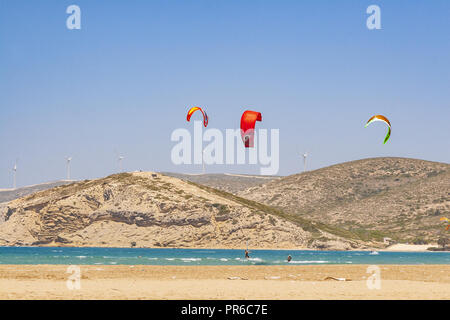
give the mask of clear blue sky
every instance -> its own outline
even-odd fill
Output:
[[[419,1],[316,1],[178,0],[126,1],[46,0],[38,1],[0,0],[0,188],[11,187],[13,162],[19,157],[18,186],[65,178],[65,156],[72,155],[72,175],[75,180],[101,177],[116,171],[118,167],[114,149],[125,155],[124,168],[128,170],[144,170],[200,172],[199,166],[174,166],[170,160],[170,133],[177,128],[193,128],[185,119],[188,105],[207,106],[211,128],[238,128],[241,114],[246,108],[260,111],[264,117],[258,128],[280,128],[280,175],[294,174],[302,169],[300,153],[310,151],[310,168],[314,169],[341,162],[369,157],[396,156],[417,158],[449,163],[450,156],[450,0]],[[67,30],[65,9],[72,4],[81,6],[82,30]],[[386,127],[379,122],[365,129],[364,124],[372,114],[384,114],[392,121],[393,131],[390,141],[382,145]],[[381,6],[382,30],[368,30],[366,9],[371,3]],[[210,166],[208,172],[258,173],[259,166]]]

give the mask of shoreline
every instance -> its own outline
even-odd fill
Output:
[[[73,274],[66,265],[0,265],[0,299],[170,299],[174,300],[195,299],[205,300],[248,299],[373,299],[450,299],[450,265],[380,265],[381,288],[377,290],[368,288],[367,282],[371,274],[368,270],[368,265],[276,266],[149,266],[137,265],[133,266],[119,265],[112,266],[98,265],[79,265],[81,290],[70,290],[66,283]],[[349,281],[324,280],[328,277],[345,278]]]
[[[320,251],[324,252],[328,251],[347,252],[369,252],[373,251],[384,252],[449,252],[447,251],[438,251],[426,250],[429,248],[435,248],[439,246],[437,244],[423,245],[396,244],[383,248],[370,248],[346,250],[322,250],[310,248],[300,248],[296,247],[290,248],[278,248],[274,247],[262,248],[248,246],[249,251],[256,250],[287,251]],[[246,246],[238,247],[188,247],[156,247],[158,246],[151,247],[123,247],[101,246],[68,246],[70,245],[59,246],[52,244],[47,245],[31,246],[0,246],[0,248],[100,248],[123,249],[173,249],[204,250],[244,250],[248,248]]]

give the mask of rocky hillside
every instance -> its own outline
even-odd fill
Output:
[[[79,182],[39,192],[7,203],[2,213],[4,222],[0,223],[0,245],[104,246],[113,247],[187,247],[242,248],[248,240],[252,248],[313,248],[346,249],[364,246],[356,239],[347,239],[336,229],[323,224],[316,224],[308,220],[296,217],[255,202],[221,191],[175,178],[153,173],[124,173],[97,180]]]
[[[294,175],[240,192],[240,196],[272,206],[301,217],[329,224],[348,231],[359,238],[381,240],[384,235],[400,241],[418,243],[422,241],[435,242],[438,238],[446,235],[439,220],[443,216],[450,216],[450,164],[402,158],[375,158],[355,161],[336,165],[314,171]]]

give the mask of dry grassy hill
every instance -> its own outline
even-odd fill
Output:
[[[436,241],[438,237],[445,236],[439,217],[450,215],[450,164],[402,158],[374,158],[348,162],[309,172],[294,175],[240,192],[240,196],[272,206],[298,216],[329,224],[348,231],[363,239],[382,239],[385,235],[401,241],[417,242],[424,241]]]
[[[267,183],[273,180],[281,178],[282,177],[270,176],[256,176],[252,175],[232,174],[187,174],[175,173],[163,172],[164,175],[175,177],[183,180],[192,182],[228,192],[231,193],[236,194],[241,191],[243,191],[251,187],[254,187],[262,184]]]
[[[59,186],[69,184],[74,182],[72,181],[53,181],[55,182],[50,182],[14,189],[0,190],[0,203],[6,202],[26,196],[37,192],[53,188]]]
[[[316,248],[345,249],[361,247],[362,243],[352,239],[347,240],[334,228],[289,215],[261,204],[253,202],[219,190],[159,174],[149,173],[123,173],[96,180],[79,182],[43,191],[9,202],[1,213],[4,221],[0,223],[0,245],[28,245],[138,247],[187,247],[243,248],[248,239],[252,248]]]

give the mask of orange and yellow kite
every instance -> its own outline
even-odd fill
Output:
[[[388,132],[384,140],[384,144],[387,142],[390,137],[391,133],[391,126],[390,122],[385,116],[381,115],[375,115],[368,120],[365,126],[366,127],[371,123],[377,121],[381,121],[387,124],[388,126]]]

